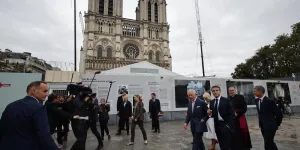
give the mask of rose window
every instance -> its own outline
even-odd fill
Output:
[[[137,46],[133,44],[129,43],[130,44],[126,44],[123,49],[123,53],[127,59],[136,59],[139,55],[139,50]]]

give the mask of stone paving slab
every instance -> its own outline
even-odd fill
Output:
[[[169,150],[191,150],[192,144],[191,146],[192,136],[190,130],[183,130],[183,120],[178,121],[173,121],[161,122],[161,134],[156,134],[151,132],[151,123],[145,123],[145,128],[147,133],[148,139],[148,145],[144,145],[143,142],[142,134],[137,125],[136,132],[135,145],[131,146],[125,146],[129,142],[130,136],[126,135],[124,131],[122,136],[115,136],[117,125],[109,126],[112,136],[112,138],[109,142],[106,136],[104,142],[105,147],[104,150]],[[290,117],[284,118],[283,122],[280,128],[276,134],[275,140],[279,149],[280,150],[300,150],[300,114]],[[264,148],[263,140],[258,125],[257,116],[248,116],[247,119],[250,130],[253,148],[252,150],[263,150]],[[88,138],[86,146],[86,150],[94,150],[97,145],[97,141],[94,135],[89,131]],[[67,145],[64,149],[70,149],[75,140],[72,131],[70,131],[69,141]],[[204,138],[204,142],[207,150],[210,144],[210,140]],[[220,148],[217,145],[217,150]]]

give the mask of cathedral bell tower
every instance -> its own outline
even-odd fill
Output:
[[[80,73],[92,73],[96,71],[102,71],[124,66],[146,60],[154,64],[170,70],[172,66],[169,45],[169,25],[167,24],[166,9],[166,0],[139,0],[136,10],[136,19],[128,19],[123,17],[123,0],[88,0],[88,12],[84,13],[85,21],[85,25],[83,47],[81,51],[80,66]]]

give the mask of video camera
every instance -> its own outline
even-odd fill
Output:
[[[70,95],[76,95],[76,96],[80,94],[80,93],[85,95],[89,95],[92,94],[92,89],[88,86],[81,85],[83,84],[80,82],[79,83],[73,84],[69,84],[67,87],[67,91],[68,91]]]

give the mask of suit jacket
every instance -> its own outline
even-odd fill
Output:
[[[265,129],[270,129],[277,130],[279,125],[283,122],[282,121],[283,116],[280,110],[275,103],[276,102],[272,100],[266,96],[263,99],[261,104],[260,105],[260,110],[258,104],[259,103],[259,99],[255,99],[255,103],[257,107],[259,122],[259,126],[264,128]]]
[[[132,105],[130,101],[127,101],[124,107],[124,102],[121,103],[119,113],[119,117],[125,119],[127,119],[131,117],[132,115]]]
[[[34,98],[29,96],[27,96],[24,98],[16,101],[9,104],[5,109],[2,115],[0,122],[0,149],[3,150],[59,150],[54,141],[51,136],[48,122],[46,108],[41,104]]]
[[[55,129],[60,122],[61,124],[64,120],[68,119],[72,119],[74,115],[61,109],[58,108],[68,104],[69,103],[60,103],[46,102],[45,105],[47,109],[47,113],[48,121],[50,129],[50,133],[53,134]]]
[[[143,102],[138,102],[135,107],[133,117],[134,115],[134,119],[137,119],[139,121],[143,121],[144,119],[144,106]]]
[[[119,96],[117,102],[117,111],[120,111],[120,109],[122,106],[123,101],[123,97],[121,96]]]
[[[152,100],[154,99],[150,99],[149,102],[149,112],[151,116],[152,118],[152,116],[156,116],[157,117],[159,112],[161,111],[161,108],[159,99],[155,99],[155,101]]]
[[[232,104],[232,102],[228,99],[224,97],[221,96],[219,102],[218,111],[223,119],[226,125],[227,125],[233,129],[234,127],[234,121],[235,115],[234,110]],[[216,122],[220,119],[218,119],[218,114],[216,114],[214,110],[215,110],[215,99],[210,102],[210,106],[209,106],[212,111],[212,117],[213,117],[215,122]]]
[[[194,103],[194,108],[192,112],[192,102],[190,101],[188,105],[187,115],[186,118],[185,122],[187,125],[190,121],[191,123],[191,131],[194,132],[207,132],[207,130],[206,121],[208,120],[207,109],[208,109],[207,105],[204,101],[197,98]],[[205,122],[201,122],[202,118],[204,121]]]

